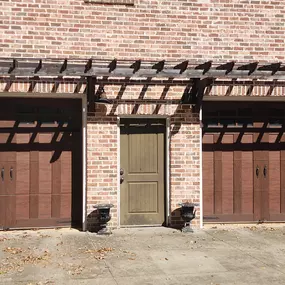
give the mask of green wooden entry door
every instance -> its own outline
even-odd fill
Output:
[[[121,139],[120,143],[121,149],[121,154],[120,171],[121,177],[120,200],[120,219],[121,225],[160,225],[164,223],[165,219],[165,192],[164,177],[165,161],[164,157],[165,149],[165,126],[163,120],[155,120],[139,119],[135,120],[121,119]]]

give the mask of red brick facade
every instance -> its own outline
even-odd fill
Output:
[[[176,61],[188,59],[200,61],[211,60],[219,61],[234,60],[248,61],[255,60],[280,61],[285,59],[285,34],[284,23],[285,7],[283,1],[221,0],[193,0],[155,1],[141,0],[107,1],[115,4],[101,4],[96,0],[85,1],[81,0],[17,0],[17,1],[0,1],[0,48],[2,57],[39,57],[112,59],[113,58],[127,59],[166,60]],[[200,203],[200,127],[198,115],[188,106],[161,104],[147,105],[119,104],[107,107],[97,106],[96,113],[90,113],[88,117],[87,136],[87,215],[92,209],[92,205],[99,202],[110,202],[114,204],[112,225],[118,226],[118,158],[119,152],[118,117],[126,114],[143,115],[160,115],[170,119],[169,179],[170,201],[170,214],[178,207],[178,202],[189,200]],[[138,99],[143,88],[147,89],[143,98],[159,99],[162,95],[169,99],[180,99],[186,87],[172,84],[147,87],[140,85],[129,85],[123,88],[123,99]],[[105,85],[105,91],[109,98],[116,99],[123,86],[114,85]],[[174,213],[170,223],[174,224],[178,219]],[[134,5],[122,5],[122,1],[128,4]]]
[[[265,60],[274,61],[284,59],[284,19],[285,9],[283,1],[242,0],[182,0],[164,1],[134,0],[134,5],[108,5],[92,3],[87,3],[83,0],[55,0],[47,1],[17,0],[17,1],[0,1],[0,40],[1,56],[28,57],[75,57],[116,58],[167,59],[212,59]]]
[[[116,226],[119,212],[118,205],[118,193],[119,189],[118,178],[118,157],[120,152],[119,141],[118,117],[122,115],[135,115],[162,116],[170,119],[169,140],[169,178],[169,212],[169,221],[173,225],[181,223],[177,210],[179,202],[188,201],[199,203],[200,187],[200,133],[199,114],[193,111],[189,105],[184,106],[171,104],[117,104],[104,106],[98,104],[94,114],[89,112],[87,133],[88,149],[87,157],[88,165],[88,181],[87,200],[88,214],[92,211],[94,203],[111,203],[116,206],[112,211],[113,218],[112,221],[114,226]],[[180,99],[185,86],[173,86],[173,84],[159,86],[150,86],[144,95],[144,98],[160,99],[162,93],[167,89],[166,99]],[[122,97],[125,99],[136,99],[145,85],[136,85],[125,89]],[[122,86],[106,85],[105,92],[109,94],[108,98],[115,99],[120,91]],[[197,214],[199,218],[199,206]]]

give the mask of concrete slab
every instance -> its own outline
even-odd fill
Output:
[[[111,273],[114,278],[121,277],[129,277],[150,276],[163,275],[164,273],[152,260],[148,252],[141,251],[137,252],[138,251],[131,251],[119,256],[119,258],[108,258],[106,263],[109,268]]]
[[[185,234],[169,228],[143,228],[114,230],[112,236],[98,236],[92,233],[85,233],[70,229],[0,232],[0,284],[38,285],[43,284],[102,284],[106,285],[123,284],[163,284],[211,284],[266,285],[285,284],[285,226],[260,226],[211,226],[203,230],[196,231],[192,234]]]
[[[215,272],[223,272],[227,271],[218,261],[211,257],[208,257],[204,252],[200,251],[178,250],[169,250],[165,252],[159,251],[152,251],[151,256],[154,264],[158,267],[167,275],[175,275],[192,274],[198,272],[201,274]]]
[[[51,281],[47,280],[43,281],[29,281],[27,284],[27,281],[15,281],[17,282],[11,281],[7,281],[7,283],[1,283],[0,281],[0,284],[15,285],[52,285],[56,284],[57,285],[61,284],[68,285],[78,285],[76,284],[83,285],[91,285],[89,284],[96,285],[115,285],[119,284],[112,278],[111,279],[105,278],[100,278],[96,279],[87,279],[73,280],[59,279],[55,281]]]

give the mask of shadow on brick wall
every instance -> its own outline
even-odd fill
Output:
[[[99,214],[97,210],[98,209],[94,210],[90,213],[87,216],[87,221],[86,219],[87,225],[87,231],[96,233],[103,228],[100,224],[99,221]]]
[[[184,224],[184,222],[181,217],[181,207],[177,208],[171,212],[170,221],[169,227],[179,230],[181,230],[183,228]]]
[[[107,90],[109,85],[115,86],[117,90],[116,97],[111,99],[109,95],[107,94],[108,99],[112,102],[110,107],[107,105],[90,102],[88,109],[88,122],[91,123],[109,124],[110,123],[117,124],[117,115],[119,106],[124,104],[122,115],[169,115],[171,127],[171,136],[178,134],[183,123],[184,124],[191,124],[195,122],[199,125],[199,120],[198,116],[199,112],[199,108],[190,107],[190,104],[181,104],[183,99],[188,96],[192,89],[193,80],[185,81],[174,81],[170,79],[162,81],[154,81],[149,78],[144,80],[136,81],[129,78],[118,80],[106,79],[97,80],[96,87],[94,90],[95,95],[99,97],[98,90]],[[139,84],[140,88],[139,93],[135,93],[133,99],[124,99],[124,94],[128,86],[138,86]],[[150,88],[156,85],[163,86],[160,95],[156,94],[156,99],[153,99],[146,95]],[[175,94],[175,99],[167,95],[172,87],[182,88]],[[140,112],[139,110],[141,106],[145,106],[145,112]],[[148,109],[147,105],[155,105],[152,109]],[[161,110],[161,108],[170,108],[167,110]]]

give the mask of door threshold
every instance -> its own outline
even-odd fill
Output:
[[[7,231],[11,229],[7,227],[0,227],[0,231]]]

